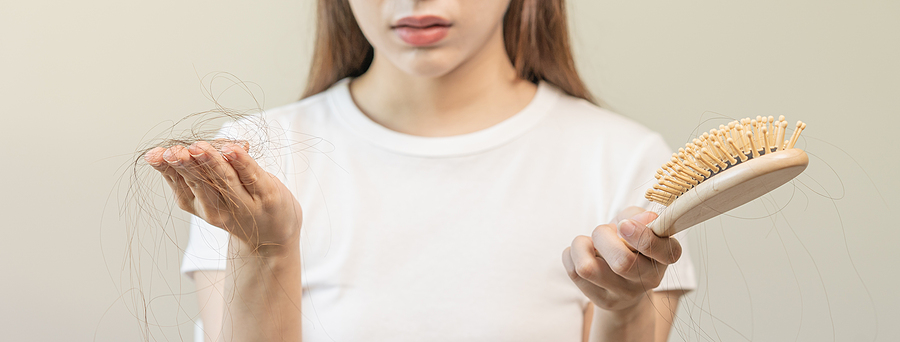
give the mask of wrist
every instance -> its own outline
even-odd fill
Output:
[[[616,311],[616,315],[623,317],[623,319],[627,319],[631,320],[643,315],[646,311],[652,307],[650,297],[654,291],[648,290],[643,293],[638,297],[633,305],[624,308]]]
[[[649,298],[652,294],[652,291],[648,291],[638,297],[633,304],[625,307],[614,309],[614,310],[598,308],[603,314],[603,320],[614,326],[622,326],[631,325],[637,321],[640,321],[646,318],[648,312],[653,309]]]
[[[250,244],[243,240],[232,235],[229,241],[229,251],[232,257],[244,258],[248,257],[252,258],[269,259],[281,259],[299,253],[299,233],[296,238],[288,239],[287,242],[279,243],[268,243]]]
[[[655,315],[652,303],[648,298],[651,293],[649,290],[633,305],[614,310],[603,309],[599,307],[595,307],[593,319],[591,326],[591,341],[627,341],[631,342],[642,341],[653,341],[655,333]]]

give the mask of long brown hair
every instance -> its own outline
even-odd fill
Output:
[[[536,83],[541,80],[555,85],[568,94],[594,102],[576,70],[569,43],[565,0],[512,0],[504,17],[503,30],[506,51],[520,78]],[[362,75],[369,68],[374,55],[374,49],[365,37],[358,25],[347,0],[319,0],[317,8],[317,27],[314,54],[306,87],[303,97],[309,97],[325,90],[342,78]]]

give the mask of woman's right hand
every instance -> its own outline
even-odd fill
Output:
[[[240,145],[229,142],[223,144],[219,151],[206,141],[199,141],[187,147],[178,145],[168,148],[158,147],[147,152],[144,157],[151,166],[162,174],[174,192],[179,207],[211,224],[227,231],[250,249],[240,253],[256,253],[270,246],[283,246],[298,242],[302,218],[301,207],[293,195],[281,181],[261,168]]]

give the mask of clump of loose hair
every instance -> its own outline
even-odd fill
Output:
[[[160,327],[193,323],[198,318],[186,312],[181,305],[181,296],[194,294],[194,289],[180,293],[181,283],[173,284],[164,280],[172,271],[163,272],[173,263],[157,261],[180,257],[184,252],[179,241],[186,215],[179,213],[161,175],[145,161],[145,154],[157,148],[169,148],[180,145],[185,147],[201,141],[208,142],[219,151],[224,144],[233,143],[242,147],[255,159],[264,158],[268,151],[283,149],[291,146],[274,146],[269,135],[272,126],[265,120],[262,97],[254,95],[253,83],[244,82],[230,73],[219,72],[209,74],[201,78],[202,92],[214,105],[214,109],[190,114],[161,128],[155,127],[156,133],[147,133],[154,137],[146,140],[135,151],[118,183],[118,188],[123,189],[125,198],[119,201],[119,216],[124,222],[126,243],[117,286],[123,301],[139,323],[143,340],[166,339]],[[223,95],[230,90],[238,90],[249,97],[256,106],[244,109],[230,108],[222,103]],[[168,322],[169,313],[163,319],[152,313],[173,298],[175,302],[175,324]],[[227,202],[230,191],[221,185],[208,182]],[[207,171],[200,168],[197,172]]]

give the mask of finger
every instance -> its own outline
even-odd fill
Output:
[[[613,221],[609,222],[612,224],[619,222],[624,219],[631,218],[639,214],[646,212],[647,211],[643,208],[635,206],[630,206],[625,209],[616,215]]]
[[[240,182],[249,194],[257,197],[274,188],[272,177],[269,173],[262,169],[254,159],[239,145],[231,143],[223,146],[221,150],[227,161],[233,168],[236,172]]]
[[[563,264],[566,271],[573,283],[594,303],[603,303],[608,296],[609,291],[581,277],[577,272],[576,267],[571,254],[571,247],[567,247],[563,252],[562,257]]]
[[[160,147],[156,147],[144,153],[144,160],[155,169],[161,171],[166,167],[163,158],[162,160],[162,155],[166,148]]]
[[[198,165],[200,170],[204,172],[209,182],[230,201],[235,202],[244,199],[249,199],[249,195],[241,184],[236,171],[228,163],[222,154],[212,145],[204,141],[198,141],[188,147],[191,155]]]
[[[633,281],[625,278],[614,272],[607,261],[602,258],[597,256],[591,240],[587,237],[581,236],[574,241],[570,250],[571,258],[575,268],[575,274],[586,281],[578,287],[584,291],[589,289],[588,283],[604,290],[597,297],[603,297],[604,301],[594,303],[601,303],[612,304],[611,299],[613,301],[635,296],[639,293],[645,291],[647,287],[637,283],[643,283],[658,284],[658,280],[654,277],[650,277],[645,281]],[[596,264],[591,266],[590,271],[585,271],[587,265],[584,261],[588,259],[593,260]]]
[[[619,289],[628,285],[628,281],[617,274],[612,270],[606,261],[597,255],[593,241],[588,236],[578,236],[573,240],[570,251],[575,267],[575,272],[582,278],[592,283],[597,286],[609,289]]]
[[[616,219],[619,219],[611,224],[617,224],[623,220],[629,218],[637,221],[647,225],[649,224],[658,217],[657,213],[651,211],[647,211],[639,207],[630,207],[618,215]],[[626,246],[628,248],[633,252],[639,251],[634,247],[627,241],[625,239],[621,239]],[[635,215],[628,216],[628,215],[634,213]]]
[[[639,252],[644,255],[663,264],[671,264],[675,262],[680,258],[682,251],[680,243],[674,238],[669,237],[665,238],[659,237],[649,228],[644,224],[636,220],[627,219],[620,222],[617,227],[619,236],[632,246]]]
[[[632,281],[649,281],[654,279],[643,279],[648,275],[654,276],[658,271],[660,266],[657,262],[629,249],[623,240],[616,235],[615,226],[611,225],[601,225],[594,230],[591,238],[596,251],[614,273],[622,277]]]
[[[192,192],[183,179],[163,158],[163,154],[166,150],[165,148],[157,147],[145,153],[144,157],[148,164],[163,175],[163,177],[172,190],[175,196],[179,207],[187,212],[194,213],[192,204],[195,197]]]
[[[630,219],[638,222],[644,225],[648,225],[654,221],[659,215],[652,211],[643,211],[631,217],[627,217],[622,219]],[[620,219],[617,223],[621,221]]]
[[[250,151],[249,141],[245,140],[233,140],[220,138],[212,141],[210,143],[216,150],[221,151],[222,147],[228,144],[237,144],[246,151]]]
[[[163,154],[163,159],[167,162],[168,166],[174,169],[183,179],[195,198],[206,208],[218,208],[222,202],[221,195],[217,190],[210,182],[204,172],[201,171],[201,168],[193,158],[188,149],[180,145],[176,145],[166,150]]]

